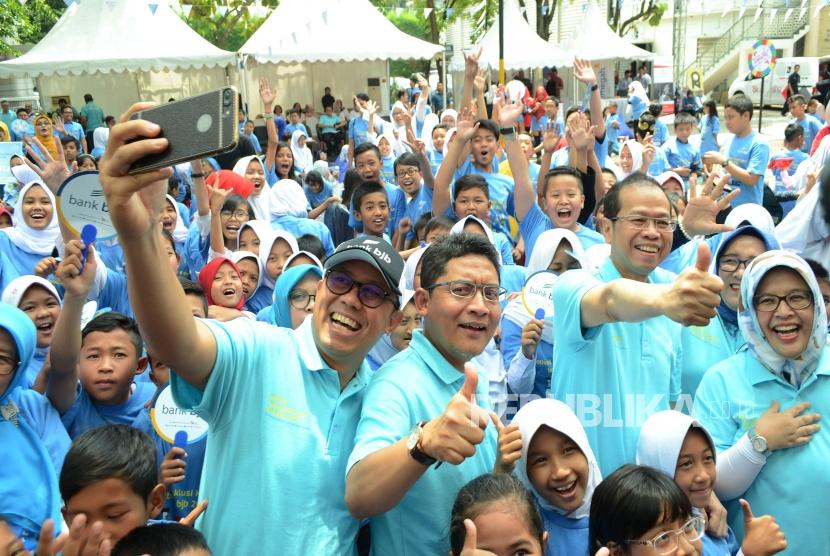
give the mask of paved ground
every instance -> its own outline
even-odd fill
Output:
[[[790,116],[781,116],[780,109],[768,109],[763,110],[761,134],[768,142],[773,153],[783,148],[783,143],[784,131],[789,122]],[[726,144],[732,135],[727,131],[723,116],[723,108],[719,106],[719,111],[721,132],[718,137],[720,146]],[[673,135],[673,123],[674,115],[660,117],[660,119],[669,126],[670,135]],[[758,130],[758,112],[757,108],[753,115],[753,129]]]

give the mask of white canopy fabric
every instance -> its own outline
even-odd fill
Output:
[[[442,47],[411,36],[401,31],[367,0],[283,0],[254,34],[240,49],[239,53],[252,57],[259,63],[332,62],[411,59],[430,59],[442,51]]]
[[[636,46],[626,39],[619,36],[607,25],[605,17],[594,2],[588,2],[585,13],[582,19],[583,23],[572,38],[565,43],[565,49],[577,57],[593,61],[624,60],[650,60],[654,59],[654,54]]]
[[[516,0],[507,0],[504,4],[504,54],[506,70],[516,70],[526,68],[537,68],[551,66],[564,66],[568,67],[573,65],[573,55],[554,44],[546,41],[539,36],[520,12],[519,6]],[[495,22],[472,51],[483,49],[480,61],[481,66],[487,65],[492,69],[499,68],[499,24],[497,18]],[[452,64],[452,70],[464,70],[464,64],[463,59]]]
[[[166,0],[159,0],[154,12],[145,0],[81,0],[70,6],[46,36],[27,53],[17,58],[0,63],[0,77],[21,76],[36,77],[57,75],[61,76],[118,72],[155,71],[225,66],[235,63],[235,54],[217,48],[193,30],[171,9]]]

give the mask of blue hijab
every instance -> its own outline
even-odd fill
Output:
[[[57,534],[60,529],[61,520],[60,509],[61,502],[57,479],[70,440],[55,411],[44,397],[28,388],[25,370],[34,354],[36,343],[36,329],[30,318],[22,311],[10,304],[0,302],[0,327],[11,336],[17,351],[19,363],[7,388],[0,396],[0,446],[4,447],[4,463],[0,468],[0,514],[17,536],[28,532],[25,543],[29,549],[33,549],[42,524],[48,517],[54,520]]]
[[[291,309],[289,301],[289,294],[295,287],[309,273],[315,274],[318,278],[322,279],[322,271],[318,266],[305,264],[293,267],[286,270],[281,274],[276,283],[274,293],[273,308],[275,323],[278,326],[292,329],[291,314]]]

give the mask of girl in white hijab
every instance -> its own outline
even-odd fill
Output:
[[[242,176],[254,183],[254,189],[247,200],[252,209],[256,220],[270,221],[269,188],[266,186],[265,169],[264,165],[258,156],[253,155],[241,158],[234,164],[233,172],[238,175]]]
[[[294,166],[297,173],[303,175],[312,169],[313,163],[313,156],[311,151],[307,145],[308,136],[303,130],[299,129],[293,132],[291,138],[291,149],[294,159]]]
[[[600,470],[584,429],[578,418],[566,404],[555,399],[543,398],[531,401],[518,411],[511,424],[500,433],[500,461],[516,462],[515,474],[535,498],[548,533],[546,555],[551,556],[568,556],[588,553],[589,515],[593,492],[602,479]],[[502,443],[502,437],[510,442]]]
[[[643,159],[642,161],[643,146],[635,140],[631,139],[624,143],[620,151],[619,166],[622,173],[622,179],[637,171],[642,171]]]

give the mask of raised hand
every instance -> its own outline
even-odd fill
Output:
[[[730,206],[731,200],[741,193],[739,189],[735,189],[726,196],[722,196],[724,189],[730,178],[728,174],[720,177],[716,186],[714,181],[719,177],[715,174],[710,172],[700,194],[698,194],[696,184],[690,183],[688,200],[686,210],[681,218],[684,230],[689,236],[706,235],[731,231],[732,227],[716,222],[717,215]]]
[[[521,433],[518,425],[514,425],[504,426],[500,419],[495,413],[491,413],[491,419],[498,429],[498,444],[499,450],[495,468],[495,472],[500,473],[511,473],[515,466],[515,464],[521,457],[522,444]]]
[[[52,193],[56,195],[61,185],[71,174],[65,163],[64,155],[61,141],[55,141],[58,157],[56,160],[36,137],[33,137],[26,141],[26,151],[35,162],[33,163],[27,158],[23,158],[26,163],[43,181],[49,188]],[[42,155],[42,157],[32,148],[31,142],[37,147]]]
[[[90,290],[95,278],[97,264],[93,245],[89,246],[86,261],[83,260],[82,251],[85,246],[82,240],[71,240],[66,245],[64,258],[58,266],[56,275],[63,285],[67,294],[85,298]]]
[[[493,104],[498,106],[498,113],[497,120],[501,128],[509,128],[515,126],[519,118],[522,116],[524,108],[522,101],[510,102],[501,96],[497,96]],[[494,105],[494,113],[496,109]]]
[[[163,152],[168,146],[166,138],[156,138],[162,129],[156,124],[142,120],[128,120],[132,113],[152,107],[154,103],[135,103],[120,119],[120,123],[112,127],[106,151],[99,164],[100,177],[106,197],[111,220],[121,241],[158,234],[159,215],[164,203],[167,190],[167,180],[172,173],[170,167],[134,175],[127,174],[131,164],[146,155]]]
[[[544,320],[532,318],[527,323],[522,329],[521,340],[521,347],[523,355],[528,359],[534,359],[535,357],[536,350],[540,341],[544,325]]]
[[[378,104],[371,99],[365,102],[365,110],[368,116],[371,116],[377,113],[379,109]]]
[[[232,191],[220,188],[218,181],[218,179],[215,187],[205,185],[209,193],[209,200],[212,213],[217,216],[219,215],[227,197]]]
[[[597,83],[597,78],[590,61],[577,58],[574,59],[574,75],[577,80],[587,85],[591,86]]]
[[[276,96],[276,88],[271,88],[269,82],[266,78],[260,79],[259,92],[260,96],[263,103],[266,111],[269,112],[272,110],[272,106],[275,100]]]
[[[66,532],[49,544],[45,543],[42,551],[40,541],[36,555],[49,554],[67,556],[107,556],[111,554],[112,544],[108,535],[103,532],[103,524],[99,521],[94,522],[91,526],[87,527],[87,519],[85,514],[79,514],[74,517],[67,536]],[[41,540],[45,536],[41,533]]]
[[[34,275],[39,276],[45,278],[50,275],[55,273],[58,267],[58,261],[53,257],[45,257],[39,261],[36,265],[34,269]]]
[[[457,119],[456,130],[456,138],[466,142],[471,138],[478,126],[478,123],[475,116],[475,109],[474,105],[469,107],[463,108]]]
[[[497,556],[493,553],[486,550],[480,550],[476,548],[477,542],[477,531],[475,523],[470,519],[465,519],[464,524],[466,529],[465,540],[460,556]]]
[[[174,484],[184,481],[185,477],[187,463],[184,459],[187,455],[184,449],[175,445],[165,454],[160,467],[160,480],[167,488]]]
[[[553,153],[555,150],[561,139],[556,123],[549,121],[543,135],[543,148],[546,153]]]
[[[465,80],[472,81],[476,78],[479,70],[479,59],[482,53],[483,49],[479,48],[478,52],[464,53],[465,65]]]
[[[811,402],[803,402],[796,404],[784,411],[780,411],[780,405],[778,401],[773,401],[770,407],[757,421],[755,425],[755,432],[766,439],[770,451],[799,446],[806,444],[810,441],[815,433],[819,431],[820,427],[818,423],[821,416],[817,413],[803,414],[811,406]]]
[[[572,118],[573,123],[569,123],[567,130],[569,147],[579,151],[584,151],[593,147],[596,126],[590,126],[590,122],[584,116],[580,119]]]
[[[711,253],[707,244],[703,241],[698,247],[697,261],[694,266],[686,269],[680,274],[670,288],[669,292],[664,298],[664,314],[673,320],[686,326],[705,326],[716,314],[716,308],[720,302],[720,293],[723,288],[723,281],[717,276],[708,273],[711,259]]]
[[[443,414],[425,424],[422,435],[422,449],[430,457],[457,465],[475,454],[476,446],[484,440],[485,430],[490,417],[485,410],[475,404],[474,399],[479,377],[474,365],[470,363],[465,363],[465,381],[461,389],[450,401]]]
[[[655,156],[655,146],[653,142],[653,137],[651,134],[647,134],[643,140],[642,165],[640,170],[646,171],[647,169],[653,161]]]
[[[476,93],[485,91],[486,82],[487,70],[480,70],[476,75],[474,79],[474,85]]]
[[[198,518],[207,508],[209,504],[209,500],[204,500],[199,502],[195,508],[185,517],[180,520],[179,523],[186,526],[193,527],[195,522]]]
[[[755,517],[752,512],[749,502],[744,499],[739,499],[743,511],[744,521],[744,540],[741,546],[741,550],[745,556],[770,556],[786,549],[788,545],[786,538],[774,517],[767,515]]]

